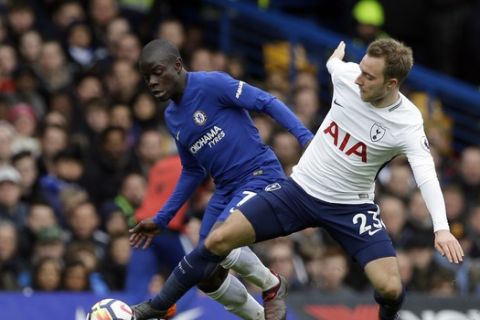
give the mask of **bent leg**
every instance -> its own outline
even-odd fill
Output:
[[[211,232],[207,237],[205,241],[205,247],[214,254],[218,256],[225,256],[229,254],[232,249],[252,244],[255,242],[255,230],[250,222],[239,210],[235,210],[222,225]]]
[[[399,269],[396,257],[386,257],[370,261],[365,267],[365,272],[370,281],[375,289],[375,299],[380,306],[379,316],[381,320],[391,320],[396,319],[397,314],[400,309],[404,299],[405,293],[401,281]]]

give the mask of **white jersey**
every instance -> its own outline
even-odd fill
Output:
[[[393,105],[383,108],[377,108],[361,100],[359,88],[354,82],[361,72],[358,64],[344,62],[334,58],[327,63],[327,67],[332,76],[334,88],[331,108],[314,138],[297,165],[293,169],[292,178],[310,195],[321,200],[334,203],[355,204],[374,202],[375,179],[380,169],[396,155],[405,154],[412,168],[418,186],[433,179],[438,183],[433,162],[423,127],[423,120],[420,112],[412,102],[403,95]],[[446,219],[441,221],[442,227],[445,228]]]

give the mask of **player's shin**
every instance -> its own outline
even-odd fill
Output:
[[[187,291],[201,281],[209,277],[219,265],[217,264],[225,258],[213,254],[204,247],[203,243],[182,259],[169,277],[165,283],[164,288],[152,299],[150,303],[152,307],[158,310],[166,310],[182,297]]]
[[[208,293],[206,294],[226,307],[224,308],[243,319],[254,320],[264,320],[264,311],[262,306],[250,295],[245,287],[237,278],[230,274],[229,273],[225,280],[219,288],[213,292]]]
[[[220,263],[224,268],[234,270],[245,279],[258,286],[264,291],[272,288],[278,284],[279,282],[278,278],[266,267],[249,247],[242,247],[234,250]]]
[[[405,296],[405,289],[403,288],[401,295],[395,299],[388,299],[383,297],[377,292],[375,292],[374,297],[376,301],[380,306],[379,313],[379,320],[393,320],[398,319],[398,313],[403,303]]]

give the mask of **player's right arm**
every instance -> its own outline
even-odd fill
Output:
[[[165,229],[170,221],[185,202],[189,199],[206,176],[207,172],[187,150],[177,142],[177,148],[182,164],[182,171],[174,191],[165,204],[157,213],[154,217],[145,219],[138,223],[135,227],[130,230],[130,241],[133,247],[148,247],[153,239],[161,230]]]

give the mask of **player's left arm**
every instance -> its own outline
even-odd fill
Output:
[[[300,144],[304,147],[313,139],[313,134],[307,129],[290,109],[289,107],[272,95],[243,81],[237,80],[224,73],[217,73],[218,76],[213,79],[215,83],[215,88],[220,96],[219,97],[220,102],[226,106],[234,106],[253,111],[262,112],[267,114],[296,137]]]
[[[435,170],[434,162],[429,150],[428,141],[424,133],[422,124],[413,132],[404,136],[408,139],[403,146],[404,151],[412,168],[415,179],[424,200],[432,218],[435,236],[435,248],[452,263],[458,263],[463,261],[464,252],[456,238],[451,234],[447,219],[444,199]]]

